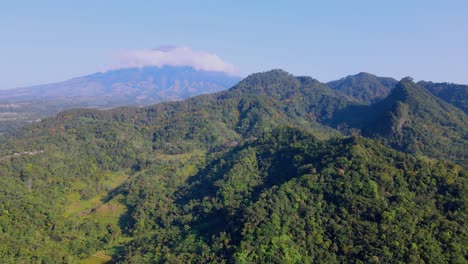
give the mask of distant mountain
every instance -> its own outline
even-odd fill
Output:
[[[339,80],[328,82],[327,85],[331,88],[344,94],[348,96],[352,99],[356,101],[361,103],[368,104],[374,103],[384,98],[389,95],[392,89],[394,88],[398,81],[392,78],[386,77],[380,77],[364,72],[355,75],[351,75],[346,77]]]
[[[464,85],[449,83],[436,83],[423,81],[419,81],[418,85],[422,86],[433,94],[447,102],[461,109],[466,113],[468,112],[468,85]]]
[[[0,100],[16,101],[21,100],[51,100],[72,98],[88,104],[95,104],[101,106],[113,106],[150,104],[165,101],[179,100],[198,95],[220,91],[231,87],[239,81],[240,77],[227,75],[221,72],[212,72],[196,70],[190,67],[177,67],[165,66],[163,67],[151,67],[120,69],[80,77],[57,83],[0,91]]]
[[[67,109],[87,107],[102,108],[130,105],[145,105],[168,101],[180,100],[197,95],[211,93],[227,89],[233,86],[241,79],[237,76],[233,76],[220,72],[199,71],[189,67],[174,67],[166,66],[161,68],[155,67],[133,68],[114,70],[101,73],[97,73],[57,83],[7,90],[0,90],[0,133],[11,131],[32,121],[46,117]]]
[[[336,125],[360,129],[364,136],[375,138],[396,149],[415,154],[422,153],[433,157],[464,161],[466,153],[466,134],[468,130],[468,125],[466,116],[463,112],[432,94],[421,86],[415,83],[408,77],[399,82],[388,97],[374,105],[366,106],[352,106],[336,114],[334,121]]]

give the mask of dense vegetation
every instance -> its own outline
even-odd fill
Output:
[[[466,136],[468,129],[466,114],[431,94],[422,87],[416,84],[409,78],[404,78],[386,99],[373,105],[367,106],[352,106],[338,113],[334,122],[339,125],[359,129],[364,136],[375,138],[387,145],[402,151],[415,154],[424,154],[436,158],[444,158],[463,163],[465,162],[467,140]]]
[[[358,138],[320,141],[295,129],[283,128],[267,134],[257,140],[243,144],[210,162],[173,195],[164,206],[166,213],[162,214],[150,204],[139,212],[134,212],[136,224],[132,231],[136,238],[125,249],[122,262],[140,263],[150,260],[173,263],[182,262],[284,263],[339,262],[417,262],[422,260],[431,263],[464,262],[466,254],[463,244],[466,237],[465,223],[466,187],[466,175],[456,166],[438,162],[423,161],[389,150],[374,142]],[[144,183],[139,182],[139,188],[130,183],[122,189],[132,200]],[[141,219],[141,215],[148,215],[154,209],[157,217]],[[154,197],[162,195],[156,191]]]
[[[417,84],[422,86],[436,96],[453,105],[459,108],[465,112],[465,115],[468,111],[468,85],[461,85],[450,83],[437,83],[421,81]]]
[[[350,99],[354,100],[361,103],[368,104],[374,103],[383,99],[388,96],[393,88],[394,88],[398,81],[392,78],[384,77],[378,77],[374,75],[367,73],[362,72],[355,75],[351,75],[346,77],[339,80],[328,82],[327,85],[331,88],[344,94],[350,97]]]
[[[466,117],[409,80],[401,81],[388,98],[375,105],[367,106],[359,105],[310,77],[294,77],[279,69],[265,73],[253,74],[228,91],[142,108],[119,108],[103,111],[88,109],[70,110],[26,127],[1,139],[0,158],[0,216],[0,255],[3,263],[73,263],[83,259],[89,262],[110,260],[120,263],[207,263],[287,263],[336,262],[381,263],[394,262],[463,263],[467,261],[466,208],[467,175],[465,166],[406,154],[390,149],[376,141],[356,135],[349,137],[327,125],[332,125],[344,132],[374,137],[384,144],[411,153],[410,149],[400,148],[393,134],[386,135],[383,117],[392,117],[394,106],[406,105],[405,113],[415,134],[403,134],[410,139],[421,139],[419,132],[434,139],[417,153],[434,154],[427,150],[448,143],[453,149],[466,140],[461,133],[466,125]],[[372,122],[349,118],[347,127],[340,119],[342,115],[371,106],[379,122],[371,129]],[[429,125],[436,126],[444,131],[440,135],[431,130],[416,130]]]

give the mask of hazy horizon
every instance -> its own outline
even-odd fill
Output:
[[[414,82],[425,81],[429,81],[435,82],[434,80],[426,79],[416,79],[411,76],[403,76],[399,77],[383,75],[378,75],[374,73],[367,71],[362,71],[344,75],[335,79],[325,80],[318,79],[311,74],[295,74],[287,71],[287,70],[279,68],[273,68],[269,69],[261,70],[257,72],[253,72],[246,75],[234,74],[235,75],[227,74],[229,75],[243,79],[247,77],[252,74],[266,72],[277,69],[283,70],[296,76],[306,76],[311,77],[323,83],[327,83],[332,81],[336,81],[347,77],[357,75],[361,73],[366,73],[374,75],[378,77],[384,77],[393,78],[399,81],[404,78],[408,77],[412,78]],[[69,81],[73,79],[85,77],[101,73],[103,74],[109,71],[114,71],[130,69],[150,67],[155,67],[159,68],[168,66],[171,67],[190,67],[196,70],[193,66],[189,65],[178,66],[168,65],[157,66],[155,65],[147,65],[145,66],[126,67],[118,68],[112,68],[100,71],[90,73],[61,80],[55,80],[45,83],[39,83],[31,85],[9,88],[0,88],[0,90],[12,90],[25,88],[44,85],[59,83]],[[465,83],[454,83],[457,84],[467,84]],[[443,80],[439,82],[448,82]],[[212,71],[215,72],[221,72],[219,71]],[[452,81],[448,83],[453,83]]]

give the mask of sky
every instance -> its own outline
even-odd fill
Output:
[[[296,75],[308,75],[324,82],[365,71],[378,75],[399,78],[410,76],[417,80],[443,81],[468,84],[468,0],[425,1],[377,0],[282,1],[278,0],[236,1],[154,1],[85,0],[75,1],[43,1],[1,0],[0,5],[0,89],[12,88],[60,81],[100,71],[132,65],[144,65],[149,63],[164,64],[164,60],[226,71],[243,76],[256,72],[280,68]]]

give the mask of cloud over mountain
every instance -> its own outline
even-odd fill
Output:
[[[224,72],[233,75],[237,75],[238,71],[234,65],[227,63],[221,59],[218,55],[203,51],[194,50],[189,47],[173,47],[167,46],[155,49],[135,50],[128,50],[120,51],[115,54],[115,58],[117,62],[113,69],[120,68],[127,68],[138,67],[155,66],[159,67],[166,66],[190,66],[197,70],[212,71]]]

